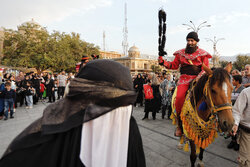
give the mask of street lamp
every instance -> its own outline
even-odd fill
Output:
[[[212,42],[213,44],[213,49],[214,51],[212,61],[213,61],[213,65],[214,67],[218,65],[219,61],[219,54],[217,50],[216,46],[218,42],[218,41],[223,40],[225,40],[225,38],[222,38],[216,39],[216,37],[215,35],[213,40],[209,38],[204,38],[208,41],[206,42]]]
[[[187,29],[190,30],[191,29],[196,32],[198,33],[199,30],[205,27],[211,27],[211,25],[207,24],[206,25],[207,21],[205,21],[200,24],[196,27],[194,23],[192,22],[194,21],[190,21],[191,25],[189,24],[181,24],[188,27]]]

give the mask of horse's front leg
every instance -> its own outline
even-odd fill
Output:
[[[189,140],[191,149],[190,159],[191,163],[191,167],[195,167],[195,162],[197,157],[196,154],[196,148],[194,142],[195,141]]]
[[[199,162],[197,166],[200,167],[204,167],[204,163],[202,162],[203,158],[204,149],[200,148],[199,158]]]

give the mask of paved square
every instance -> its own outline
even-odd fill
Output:
[[[172,124],[170,120],[166,119],[161,119],[161,113],[157,113],[156,120],[152,120],[152,116],[147,120],[140,120],[144,117],[143,107],[134,107],[133,115],[136,119],[142,136],[144,149],[145,154],[146,158],[147,167],[177,167],[190,166],[189,157],[189,153],[185,152],[182,150],[177,149],[176,145],[178,144],[178,138],[173,136],[175,128]],[[39,102],[37,106],[36,104],[33,109],[26,109],[25,107],[17,108],[14,119],[9,119],[6,121],[0,119],[0,157],[2,155],[9,144],[14,138],[16,136],[32,122],[42,116],[43,110],[49,103],[45,103]],[[227,149],[227,145],[230,141],[229,139],[225,140],[223,137],[219,136],[214,143],[210,145],[204,153],[204,162],[206,167],[236,167],[237,165],[236,160],[237,156],[237,152],[232,150]]]

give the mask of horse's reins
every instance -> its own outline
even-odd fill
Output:
[[[204,93],[205,100],[209,100],[209,102],[211,106],[211,109],[210,107],[212,114],[217,114],[217,112],[228,109],[232,109],[232,107],[231,103],[226,103],[218,105],[214,105],[213,100],[212,102],[211,91],[209,89],[209,85],[210,79],[212,76],[212,75],[211,73],[208,77],[208,80],[207,80],[203,90],[203,95]]]

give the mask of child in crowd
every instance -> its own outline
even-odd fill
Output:
[[[5,116],[4,120],[7,120],[8,118],[8,113],[10,109],[10,118],[14,118],[13,113],[14,103],[16,96],[16,94],[14,90],[12,89],[11,88],[11,84],[10,82],[6,82],[5,84],[5,88],[7,88],[1,93],[3,98],[4,98],[4,116]]]
[[[25,107],[30,109],[33,108],[33,96],[35,93],[35,89],[31,86],[32,82],[30,81],[28,81],[27,84],[26,91],[26,95],[27,107]]]
[[[45,89],[45,85],[44,84],[41,79],[40,82],[40,88],[39,99],[42,100],[43,98],[43,94]]]

